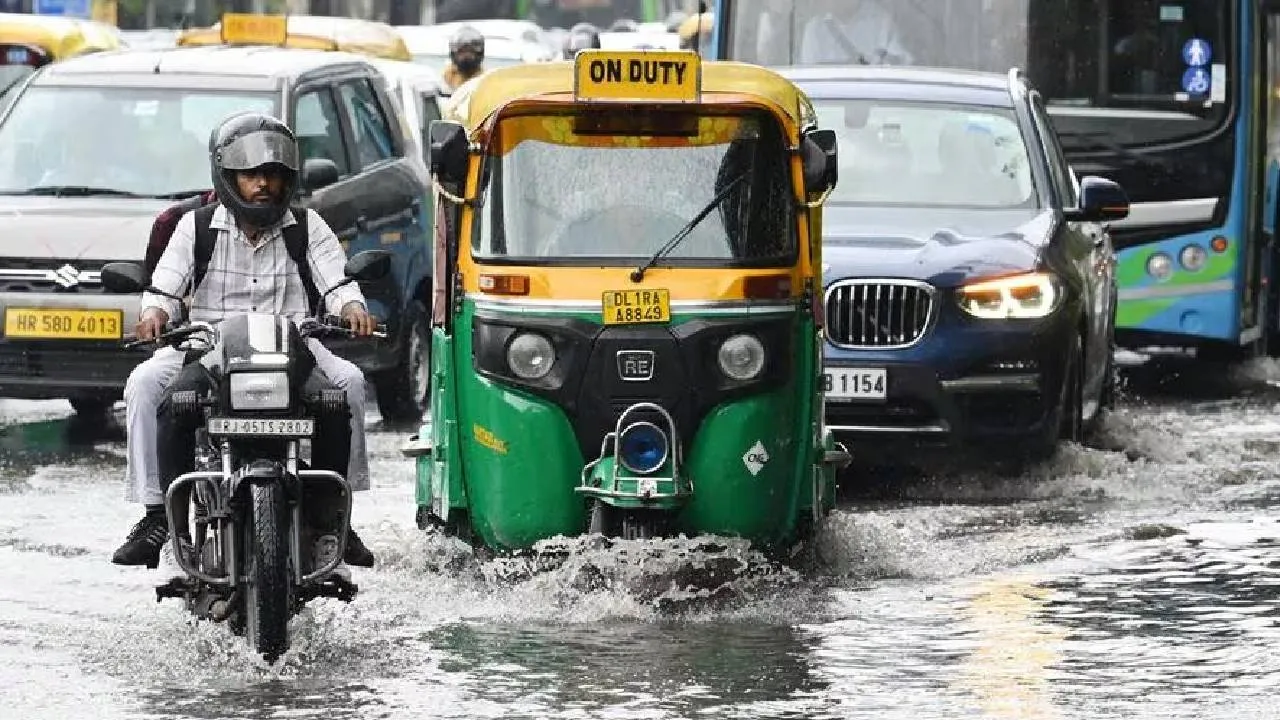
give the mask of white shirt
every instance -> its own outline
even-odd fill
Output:
[[[806,24],[799,50],[800,64],[839,63],[896,64],[910,65],[913,57],[900,43],[898,30],[892,15],[878,3],[871,0],[860,0],[849,13],[842,13],[839,18],[828,12],[815,16]],[[861,60],[856,56],[850,56],[850,52],[840,40],[841,34],[854,49],[863,56]]]
[[[308,302],[305,288],[284,243],[282,228],[296,223],[292,213],[287,211],[282,220],[263,232],[257,245],[251,245],[226,208],[218,206],[209,225],[218,233],[204,280],[191,299],[191,321],[218,322],[229,316],[247,313],[286,315],[296,322],[308,316]],[[189,281],[194,270],[195,211],[190,211],[181,218],[152,275],[152,284],[160,290],[179,296],[187,294]],[[344,278],[346,254],[334,233],[315,210],[307,209],[308,244],[307,257],[313,282],[322,295]],[[364,302],[363,296],[356,283],[349,283],[326,297],[327,311],[336,315],[350,302]],[[160,308],[172,319],[178,315],[178,301],[147,292],[142,295],[141,309]]]

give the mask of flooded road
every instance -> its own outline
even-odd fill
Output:
[[[945,477],[854,477],[842,505],[823,530],[820,568],[802,573],[772,566],[734,542],[677,541],[604,547],[577,542],[535,570],[515,561],[479,563],[455,543],[414,529],[412,467],[397,454],[404,433],[376,431],[371,439],[375,488],[357,496],[355,524],[379,559],[379,568],[353,571],[362,592],[350,606],[322,599],[293,621],[294,647],[274,666],[263,665],[220,625],[195,623],[175,601],[156,603],[153,587],[174,571],[111,566],[109,556],[140,513],[122,500],[123,440],[113,428],[77,426],[65,404],[0,401],[0,716],[8,718],[745,718],[1276,718],[1273,688],[1280,684],[1280,455],[1280,365],[1256,365],[1224,387],[1172,396],[1157,389],[1127,396],[1095,447],[1067,446],[1053,463],[1013,475],[971,470]],[[734,568],[728,599],[708,603],[672,584],[691,568],[708,574]]]

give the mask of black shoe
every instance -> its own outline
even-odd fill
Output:
[[[125,542],[116,550],[112,558],[114,564],[130,566],[144,565],[151,569],[158,567],[161,550],[167,541],[169,536],[167,520],[164,515],[148,513],[130,531]]]
[[[373,567],[375,560],[373,553],[366,547],[354,529],[349,529],[347,537],[347,541],[343,561],[348,565],[364,567]]]

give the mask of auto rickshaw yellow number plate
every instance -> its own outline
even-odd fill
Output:
[[[286,16],[242,13],[224,13],[221,18],[221,34],[223,42],[227,44],[283,45],[288,37],[288,25]]]
[[[636,290],[610,291],[603,293],[603,324],[611,325],[670,322],[670,304],[669,291],[665,289],[640,289]]]
[[[92,310],[45,308],[11,308],[5,308],[4,325],[4,335],[9,338],[92,340],[120,340],[123,335],[123,312],[119,310]]]
[[[582,50],[575,57],[575,98],[580,101],[696,102],[700,99],[701,59],[697,53],[690,51],[616,50]]]

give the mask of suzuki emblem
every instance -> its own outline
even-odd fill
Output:
[[[616,353],[618,377],[624,381],[638,382],[652,380],[655,369],[655,352],[651,350],[621,350]]]
[[[81,274],[79,270],[70,264],[66,264],[56,270],[52,270],[47,273],[49,278],[60,286],[66,289],[70,289],[80,283],[81,278]]]

